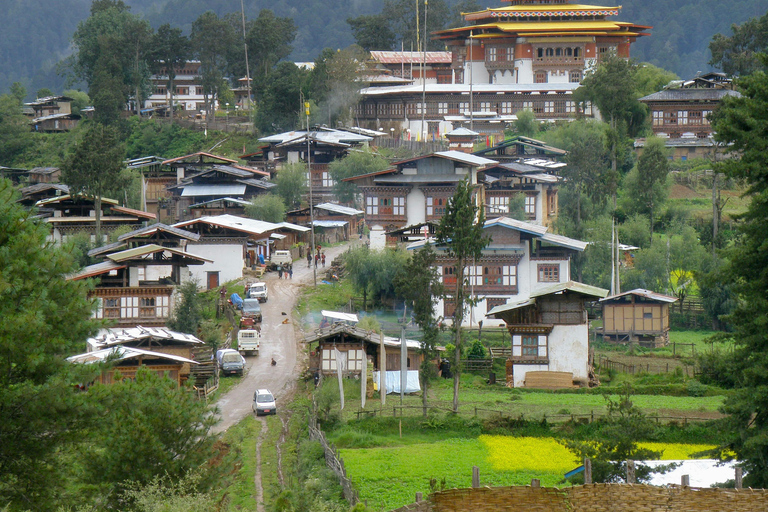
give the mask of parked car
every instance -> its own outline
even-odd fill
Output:
[[[260,323],[262,320],[262,313],[259,299],[255,298],[248,298],[243,301],[242,316],[248,318],[253,318],[255,322]]]
[[[267,302],[268,298],[268,293],[267,284],[263,282],[256,282],[249,287],[248,298],[255,298],[262,302]]]
[[[258,415],[276,414],[276,405],[274,395],[267,389],[257,389],[255,392],[252,406],[252,410]]]
[[[224,375],[236,374],[237,375],[243,375],[246,363],[245,359],[238,351],[231,349],[219,349],[216,354],[218,365]]]

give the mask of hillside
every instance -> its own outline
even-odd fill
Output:
[[[765,13],[765,0],[732,0],[721,2],[714,0],[629,0],[625,2],[595,0],[594,4],[623,5],[621,19],[653,26],[652,36],[640,40],[634,48],[633,56],[639,60],[647,61],[686,77],[708,69],[709,53],[706,46],[714,33],[728,33],[731,25]],[[79,21],[88,16],[91,0],[10,0],[0,3],[0,20],[4,21],[3,36],[0,40],[0,93],[7,92],[12,82],[21,81],[31,94],[42,86],[60,92],[65,86],[64,79],[56,74],[56,64],[70,52],[69,41]],[[344,48],[353,42],[346,18],[380,11],[382,2],[374,0],[287,0],[277,3],[266,0],[245,0],[246,15],[254,19],[261,8],[272,8],[278,16],[293,16],[299,28],[291,59],[298,61],[313,60],[323,47]],[[154,27],[167,22],[189,31],[192,21],[208,9],[220,15],[239,10],[240,4],[237,0],[126,0],[134,12],[143,14]],[[502,2],[495,0],[483,5],[499,6]],[[454,5],[457,0],[448,0],[449,4]]]

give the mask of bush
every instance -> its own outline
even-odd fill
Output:
[[[483,359],[487,358],[488,354],[487,350],[483,344],[480,340],[475,340],[472,344],[468,352],[467,359]]]

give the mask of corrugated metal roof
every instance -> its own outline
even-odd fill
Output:
[[[548,233],[546,233],[541,236],[541,240],[556,245],[580,251],[584,251],[588,244],[585,242],[559,235]]]
[[[157,215],[153,213],[143,211],[122,206],[115,205],[110,208],[114,212],[123,213],[139,217],[146,219],[156,219]]]
[[[399,175],[386,176],[386,175],[373,178],[375,183],[393,183],[397,184],[406,183],[457,183],[465,179],[466,175],[454,174],[426,175]]]
[[[116,250],[127,245],[126,242],[119,241],[89,250],[87,254],[88,256],[93,257],[111,252]]]
[[[237,163],[237,160],[235,160],[205,152],[198,152],[191,154],[167,160],[161,162],[164,164],[168,164],[189,159],[194,158],[200,159],[200,157],[205,157],[214,159],[225,162],[233,163]]]
[[[348,224],[348,221],[328,220],[314,220],[313,223],[314,226],[329,228],[334,227],[342,227]]]
[[[500,226],[514,229],[538,236],[544,235],[547,231],[547,227],[521,221],[507,217],[498,217],[498,218],[486,220],[484,227],[486,228],[497,225],[502,225]]]
[[[460,127],[444,134],[447,136],[478,136],[479,133],[464,127]]]
[[[346,313],[327,310],[321,310],[321,315],[330,318],[345,321],[358,323],[359,321],[358,315],[354,314]]]
[[[422,63],[425,58],[427,64],[439,63],[444,64],[450,64],[452,61],[452,53],[444,51],[429,51],[425,52],[405,51],[371,51],[370,53],[372,60],[385,64],[398,64],[402,63],[411,64],[409,63],[417,64]]]
[[[512,302],[507,303],[493,308],[485,314],[488,317],[494,317],[499,314],[535,304],[535,299],[528,298],[524,300]]]
[[[157,223],[152,225],[129,232],[118,237],[118,241],[123,241],[131,238],[154,234],[158,231],[170,233],[185,239],[197,241],[200,237],[200,235],[195,233],[171,226],[161,223]]]
[[[183,189],[181,197],[219,196],[240,195],[244,194],[246,190],[246,185],[238,184],[220,184],[198,185],[183,185]]]
[[[303,341],[307,343],[317,342],[342,332],[367,341],[372,344],[379,345],[381,336],[379,334],[364,330],[341,322],[337,322],[330,326],[321,329],[317,329],[313,332],[308,334]],[[384,336],[384,345],[392,347],[400,347],[401,343],[400,339],[395,337]],[[418,349],[422,347],[420,341],[405,339],[407,349]]]
[[[310,231],[310,227],[302,226],[295,224],[287,222],[282,222],[277,224],[278,227],[282,229],[287,229],[295,231],[304,232]]]
[[[160,252],[166,252],[202,262],[212,263],[213,261],[181,250],[161,246],[154,244],[149,244],[147,245],[141,246],[107,255],[107,258],[115,262],[121,262],[129,260],[141,258],[148,255]]]
[[[112,261],[106,261],[88,266],[75,273],[67,276],[67,280],[78,280],[93,277],[107,273],[113,270],[121,269],[126,267],[125,265],[121,265]]]
[[[727,96],[741,97],[741,94],[737,91],[727,89],[709,88],[683,88],[681,89],[666,89],[643,97],[638,100],[642,102],[661,101],[718,101]]]
[[[287,236],[282,234],[276,233],[272,233],[271,235],[270,233],[270,238],[274,239],[279,240],[285,239]]]
[[[365,213],[361,210],[358,210],[354,208],[344,206],[333,203],[320,203],[322,204],[315,205],[313,209],[322,209],[328,211],[345,215],[359,215]]]
[[[87,364],[98,363],[102,363],[108,360],[112,360],[121,361],[141,357],[147,357],[172,360],[178,362],[198,365],[198,362],[184,357],[161,352],[145,350],[131,347],[118,346],[116,347],[108,348],[69,357],[67,360],[73,363]]]
[[[242,200],[234,198],[229,197],[225,197],[194,204],[188,207],[191,208],[195,208],[218,202],[229,202],[234,203],[241,206],[246,206],[252,204],[248,201]],[[178,229],[177,227],[173,229]]]
[[[589,296],[603,298],[610,292],[608,290],[597,287],[574,281],[568,281],[555,284],[534,290],[530,295],[531,298],[535,298],[562,292],[567,291]]]
[[[360,143],[372,140],[372,137],[364,135],[341,130],[325,129],[316,130],[310,131],[310,140],[314,140],[331,144],[343,144]],[[307,131],[291,131],[260,138],[259,142],[265,142],[281,144],[298,142],[303,140],[306,141]]]
[[[498,162],[494,160],[470,154],[454,150],[436,152],[435,155],[479,167],[489,165],[497,164]]]
[[[203,223],[231,229],[255,235],[260,235],[269,231],[277,230],[280,226],[277,224],[227,214],[216,216],[204,216],[199,218],[181,222],[174,224],[174,226],[184,228],[194,224]]]
[[[149,327],[137,326],[130,328],[124,328],[104,329],[99,331],[95,337],[88,338],[87,345],[92,349],[96,350],[113,346],[131,343],[136,343],[148,340],[162,341],[163,340],[192,345],[199,345],[204,343],[194,335],[175,331],[162,327]]]
[[[425,86],[416,84],[399,86],[373,87],[364,88],[359,92],[365,96],[379,96],[409,94],[421,95],[423,86],[426,94],[459,94],[463,93],[470,94],[470,84],[437,84],[429,83]],[[565,93],[566,95],[578,88],[580,83],[565,83],[525,84],[473,84],[472,89],[475,94],[484,94],[524,92],[534,94]]]
[[[668,303],[673,303],[678,301],[677,297],[670,296],[644,289],[636,289],[601,299],[601,302],[614,300],[622,297],[631,295],[643,297],[652,300]]]

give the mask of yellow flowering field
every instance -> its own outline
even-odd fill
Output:
[[[516,437],[495,435],[482,435],[475,439],[447,439],[436,442],[384,448],[339,449],[348,473],[360,494],[360,498],[368,501],[373,508],[389,510],[411,503],[416,492],[429,493],[429,480],[435,478],[439,483],[444,477],[447,488],[470,486],[472,465],[479,466],[482,485],[527,485],[533,477],[540,479],[543,486],[555,486],[563,480],[563,474],[579,466],[574,456],[553,438]],[[663,452],[663,459],[690,459],[693,453],[713,448],[710,444],[639,443],[643,447]]]

